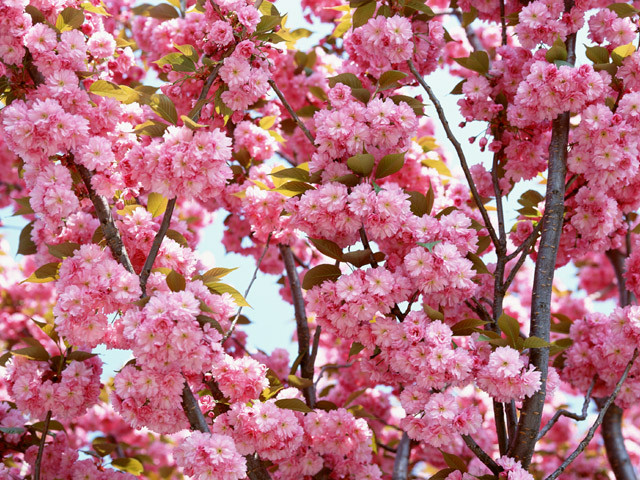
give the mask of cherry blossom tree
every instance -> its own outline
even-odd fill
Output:
[[[640,459],[640,308],[635,304],[640,292],[640,53],[636,52],[640,11],[631,3],[576,0],[302,0],[308,22],[331,31],[309,48],[298,47],[313,31],[288,25],[285,6],[264,0],[178,0],[134,5],[134,0],[4,0],[0,5],[0,205],[26,220],[15,261],[0,237],[0,443],[2,479],[316,479],[635,479]],[[271,353],[251,349],[245,330],[254,279],[270,274],[295,312],[297,355],[288,355],[288,337]],[[234,266],[213,266],[197,251],[204,229],[223,211],[225,249],[256,260],[243,294],[224,279]],[[97,347],[129,351],[132,358],[105,383]],[[447,77],[458,108],[443,107],[432,86]],[[567,264],[574,273],[569,290],[554,274]],[[465,119],[458,130],[449,125],[460,114]]]

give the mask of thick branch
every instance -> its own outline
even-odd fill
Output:
[[[49,410],[46,415],[43,431],[38,450],[36,461],[34,467],[34,480],[40,480],[40,474],[42,459],[50,422],[51,420],[52,412],[53,411]]]
[[[571,463],[578,456],[583,452],[593,437],[597,429],[602,422],[605,415],[617,396],[629,372],[639,353],[638,349],[636,348],[631,359],[628,363],[622,375],[616,385],[613,392],[606,400],[601,407],[598,416],[593,424],[584,438],[568,458],[551,474],[544,480],[555,480]]]
[[[411,448],[411,440],[405,431],[403,433],[401,439],[397,447],[392,477],[392,480],[407,480],[409,472],[409,463]]]
[[[309,140],[312,145],[316,142],[313,136],[290,105],[277,85],[271,78],[268,82],[280,100],[293,119]]]
[[[463,435],[462,437],[468,447],[484,465],[492,471],[495,475],[499,475],[499,474],[503,469],[473,440],[473,438],[468,435]]]
[[[102,232],[107,244],[116,260],[121,264],[131,273],[135,274],[135,272],[119,232],[115,224],[110,207],[106,198],[96,193],[91,184],[91,173],[82,164],[76,164],[77,169],[87,189],[92,202],[101,225]]]
[[[439,101],[432,90],[419,73],[410,59],[407,64],[414,76],[427,93],[436,110],[441,123],[446,133],[447,137],[453,145],[461,164],[466,179],[472,194],[474,200],[479,209],[485,223],[487,229],[496,249],[500,248],[500,244],[494,228],[491,222],[487,211],[482,202],[472,177],[467,161],[460,143],[457,140],[450,127],[443,109]]]
[[[314,367],[309,353],[310,337],[309,329],[306,314],[304,300],[298,274],[295,267],[295,261],[290,246],[281,244],[279,247],[289,281],[294,305],[298,342],[298,355],[302,357],[300,365],[302,378],[313,381],[314,371]],[[312,408],[315,404],[315,386],[312,384],[302,390],[308,405]]]
[[[163,240],[169,227],[171,219],[176,204],[177,196],[168,201],[165,213],[159,229],[155,236],[152,245],[141,272],[139,280],[143,298],[146,296],[146,284],[156,258]]]

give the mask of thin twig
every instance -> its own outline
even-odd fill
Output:
[[[314,372],[314,368],[309,354],[310,336],[303,295],[291,248],[291,246],[280,244],[279,248],[285,267],[292,295],[294,307],[296,323],[298,342],[298,354],[301,358],[300,366],[301,372],[301,377],[313,381]],[[308,406],[313,409],[315,402],[315,388],[313,384],[303,389],[303,393]]]
[[[567,459],[551,474],[544,480],[555,480],[558,476],[562,474],[575,458],[581,454],[587,446],[593,437],[596,431],[602,422],[605,415],[608,409],[614,401],[618,394],[631,368],[639,353],[638,349],[636,348],[631,359],[628,363],[622,375],[616,385],[612,393],[601,408],[599,413],[595,421],[584,438]]]
[[[325,372],[336,369],[348,368],[354,365],[353,361],[352,363],[344,364],[340,365],[332,364],[323,366],[320,371],[314,384],[316,388],[318,384]]]
[[[244,298],[246,299],[257,277],[258,272],[262,262],[267,253],[272,234],[270,233],[268,237],[263,251],[258,261],[249,284],[246,289],[244,294]],[[223,344],[227,341],[229,337],[233,334],[241,313],[243,309],[243,306],[240,306],[237,312],[232,321],[228,332],[224,336],[221,342]]]
[[[313,144],[316,142],[313,136],[290,105],[277,85],[271,78],[268,82],[280,100],[293,119],[309,140]]]
[[[37,456],[34,468],[34,480],[40,480],[40,474],[42,459],[50,422],[52,414],[52,410],[49,410],[46,415],[44,426],[41,439],[39,444]]]
[[[141,272],[140,275],[139,281],[143,298],[146,297],[146,285],[154,263],[159,252],[160,248],[170,224],[172,215],[177,201],[177,196],[168,201],[160,227],[154,238],[152,245]]]
[[[477,444],[471,436],[467,435],[463,435],[462,437],[464,441],[467,446],[485,466],[491,470],[495,475],[499,475],[503,469]]]
[[[505,4],[505,0],[500,0],[500,10],[501,30],[501,34],[502,46],[506,46],[507,44],[507,28],[506,23]]]
[[[409,463],[411,448],[411,440],[406,432],[403,432],[402,436],[397,448],[392,476],[392,480],[407,480],[409,472]]]
[[[432,90],[419,73],[413,64],[412,60],[408,60],[408,66],[416,79],[427,93],[436,110],[441,123],[446,133],[447,137],[453,145],[459,159],[474,200],[483,218],[485,225],[494,244],[498,249],[499,241],[486,209],[482,202],[479,194],[475,185],[465,156],[462,148],[451,129],[443,109],[439,101]]]
[[[555,412],[555,413],[549,422],[543,427],[538,435],[538,440],[540,440],[553,426],[562,416],[565,416],[578,421],[582,421],[586,419],[588,407],[590,403],[593,389],[595,385],[596,377],[594,377],[591,382],[589,387],[583,404],[581,413],[579,414],[571,412],[565,409],[561,409]]]
[[[520,244],[513,252],[507,255],[506,259],[509,261],[516,257],[519,254],[526,249],[530,248],[533,244],[535,242],[536,238],[542,227],[542,221],[540,220],[533,230],[525,240],[525,241]]]
[[[314,335],[313,342],[312,351],[311,349],[310,363],[315,366],[315,363],[319,349],[319,345],[321,333],[321,326],[317,325]]]

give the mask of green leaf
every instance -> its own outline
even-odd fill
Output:
[[[134,458],[117,458],[111,461],[111,465],[116,468],[122,471],[129,473],[133,475],[141,475],[144,470],[142,463],[138,460]]]
[[[356,88],[351,91],[353,97],[365,104],[367,104],[369,101],[371,97],[371,93],[368,89],[364,88]]]
[[[514,318],[504,313],[498,318],[498,325],[501,330],[505,333],[509,340],[510,345],[515,348],[517,345],[517,341],[520,337],[520,327],[518,321]]]
[[[402,102],[407,103],[407,105],[413,109],[414,113],[418,116],[424,115],[424,104],[415,98],[409,96],[403,95],[394,95],[390,97],[393,102],[397,105]]]
[[[358,342],[353,342],[350,348],[348,358],[349,358],[356,355],[362,351],[365,347],[365,346]]]
[[[0,432],[7,434],[21,434],[27,431],[26,430],[26,429],[22,427],[0,427]]]
[[[328,80],[330,87],[333,88],[337,83],[341,83],[346,85],[354,89],[363,88],[361,81],[357,77],[357,76],[352,73],[345,73],[329,78]]]
[[[73,351],[66,356],[67,360],[72,361],[77,361],[82,362],[94,357],[98,355],[97,354],[89,352],[81,351],[77,350],[79,351]]]
[[[408,191],[406,192],[409,196],[410,204],[411,204],[410,208],[412,213],[417,216],[421,217],[430,212],[430,206],[429,201],[426,196],[416,191]]]
[[[196,319],[202,327],[206,324],[209,324],[215,329],[222,335],[223,335],[224,337],[225,333],[222,327],[219,322],[215,319],[211,317],[204,315],[197,315]]]
[[[441,452],[446,463],[450,468],[463,472],[467,472],[467,465],[465,461],[461,458],[456,455],[448,453],[441,451]]]
[[[308,379],[302,378],[295,375],[289,375],[288,378],[288,383],[293,387],[297,388],[301,390],[309,387],[313,385],[313,381]]]
[[[207,126],[194,121],[189,117],[185,115],[181,115],[180,118],[185,126],[186,126],[192,130],[195,130],[199,128],[203,128]]]
[[[173,7],[167,4],[162,3],[153,7],[146,12],[146,16],[158,19],[165,20],[179,18],[180,16],[179,12]]]
[[[168,202],[168,199],[158,193],[152,192],[148,194],[147,205],[147,211],[152,214],[152,217],[157,217],[163,214],[166,210]]]
[[[307,271],[302,282],[302,289],[308,290],[317,285],[321,285],[324,281],[335,281],[340,277],[341,273],[340,268],[334,265],[326,264],[321,264]]]
[[[360,250],[344,253],[342,257],[343,261],[350,263],[358,268],[360,268],[365,265],[373,263],[371,260],[372,256],[372,252],[369,248]],[[380,252],[376,252],[373,256],[373,260],[376,262],[382,262],[385,258],[384,253]]]
[[[182,247],[184,248],[188,248],[188,243],[184,236],[180,233],[172,229],[168,229],[165,236],[173,240],[177,243]]]
[[[442,241],[440,240],[436,240],[438,241],[428,242],[417,242],[416,244],[425,248],[430,252],[432,252],[433,248],[439,243]]]
[[[72,242],[66,242],[61,244],[55,245],[51,245],[47,244],[48,252],[53,256],[57,258],[62,259],[73,256],[75,250],[79,249],[80,245],[76,243]]]
[[[232,297],[237,305],[245,307],[251,307],[251,306],[242,295],[242,294],[233,287],[229,285],[222,283],[206,283],[207,287],[212,291],[221,295],[225,293],[229,293]]]
[[[347,166],[355,173],[364,177],[368,177],[371,173],[373,169],[375,163],[375,159],[373,155],[369,154],[361,154],[350,157],[347,161]]]
[[[609,62],[609,51],[604,47],[598,46],[586,47],[586,56],[595,64],[605,64]]]
[[[430,18],[436,16],[432,9],[428,6],[422,1],[418,0],[410,0],[405,3],[406,7],[419,11],[425,14]]]
[[[437,320],[444,321],[445,318],[443,313],[439,311],[434,309],[430,306],[424,302],[423,306],[423,310],[428,317],[432,320]]]
[[[126,104],[132,103],[138,101],[140,98],[140,94],[131,88],[126,86],[121,86],[105,80],[97,80],[90,85],[89,92],[100,96],[114,98],[119,101]]]
[[[427,205],[427,209],[426,213],[427,215],[431,214],[435,200],[435,193],[430,183],[429,189],[426,195]]]
[[[290,179],[297,180],[303,182],[309,182],[310,178],[309,172],[301,168],[295,167],[291,167],[271,173],[270,175],[277,178]]]
[[[32,221],[25,226],[20,233],[18,250],[17,253],[24,255],[31,255],[37,253],[37,247],[31,238],[34,222]]]
[[[367,23],[369,19],[373,17],[376,9],[376,1],[373,0],[358,7],[357,7],[353,14],[352,18],[353,28],[358,28]]]
[[[606,7],[617,14],[621,18],[629,17],[637,14],[639,11],[630,4],[628,3],[614,3]]]
[[[162,122],[153,120],[150,120],[138,125],[134,128],[134,132],[138,135],[146,135],[152,137],[161,137],[164,133],[168,126],[168,125]]]
[[[65,427],[57,420],[50,420],[48,427],[48,431],[65,431]],[[29,426],[30,428],[39,432],[44,432],[45,421],[39,421]]]
[[[92,446],[93,450],[101,457],[107,456],[113,452],[117,448],[117,444],[110,441],[103,437],[98,437],[92,441]]]
[[[477,51],[472,53],[471,53],[469,57],[455,58],[454,59],[458,64],[468,69],[479,73],[485,76],[489,71],[489,59],[488,54],[484,51]]]
[[[465,257],[470,260],[473,264],[474,270],[479,274],[491,274],[482,260],[479,256],[474,253],[470,252]]]
[[[314,411],[306,405],[303,401],[298,399],[293,398],[291,399],[281,399],[275,401],[275,405],[279,407],[279,408],[291,410],[306,413]]]
[[[551,345],[550,343],[540,338],[535,336],[532,336],[524,340],[523,349],[534,348],[541,348],[550,347]]]
[[[488,248],[491,243],[491,239],[488,235],[486,236],[482,236],[478,237],[478,248],[476,252],[476,256],[481,254]]]
[[[162,94],[154,94],[151,98],[149,105],[155,113],[156,113],[164,119],[175,125],[177,124],[178,118],[176,108],[172,101],[166,95]]]
[[[305,182],[295,181],[291,181],[283,184],[274,190],[284,194],[288,196],[294,196],[306,192],[307,190],[316,189],[313,186]]]
[[[184,291],[186,287],[186,281],[184,277],[179,273],[174,270],[171,270],[166,277],[166,282],[170,289],[174,292]]]
[[[193,279],[200,279],[206,284],[221,278],[227,275],[238,268],[234,268],[214,267],[203,274],[199,277]]]
[[[403,167],[404,163],[404,159],[405,153],[400,153],[398,154],[393,154],[385,155],[380,161],[376,170],[375,178],[378,179],[391,175],[399,171]]]
[[[20,283],[45,283],[53,281],[57,279],[58,275],[58,269],[60,264],[56,262],[52,262],[44,265],[39,268],[26,279]]]
[[[111,17],[109,16],[113,16],[107,12],[105,8],[105,6],[102,0],[101,0],[100,5],[93,5],[93,4],[89,2],[85,2],[80,5],[84,10],[93,13],[101,15]]]
[[[23,197],[14,199],[20,206],[15,212],[12,216],[25,215],[31,214],[35,213],[32,208],[30,204],[30,197]]]
[[[408,76],[406,73],[399,71],[394,70],[390,70],[383,73],[380,77],[378,83],[380,89],[385,89],[391,87],[398,86],[398,82]]]
[[[455,95],[459,95],[463,94],[463,92],[462,88],[464,84],[466,81],[466,79],[465,79],[456,84],[456,86],[452,89],[453,90],[449,93]]]
[[[84,22],[85,17],[82,11],[71,7],[66,7],[58,16],[56,19],[55,27],[58,32],[62,32],[70,30],[75,29],[81,26]]]
[[[173,70],[179,72],[195,72],[197,69],[197,67],[193,60],[188,56],[182,53],[173,52],[166,55],[157,61],[152,62],[157,64],[161,67],[167,64],[171,65]]]
[[[462,27],[465,28],[468,26],[477,18],[478,14],[478,10],[474,7],[472,6],[470,10],[471,11],[466,11],[462,13]]]
[[[566,61],[568,56],[568,55],[565,43],[559,38],[554,42],[552,47],[546,52],[545,57],[549,63],[553,63],[557,61]]]
[[[282,18],[280,15],[262,15],[261,19],[256,28],[256,33],[264,33],[270,31],[275,27],[281,24]]]
[[[48,361],[50,357],[49,353],[41,346],[30,346],[28,347],[22,348],[10,351],[12,355],[26,357],[33,360],[42,361]]]
[[[337,260],[341,260],[343,255],[342,248],[335,243],[329,240],[308,237],[311,242],[320,252],[329,257]]]
[[[467,336],[477,331],[476,330],[480,327],[485,325],[489,323],[489,322],[478,319],[470,318],[471,319],[466,319],[456,323],[456,324],[451,327],[454,336]]]
[[[182,45],[178,45],[174,44],[173,46],[183,54],[193,61],[194,63],[198,63],[199,56],[197,52],[193,46],[189,44]]]

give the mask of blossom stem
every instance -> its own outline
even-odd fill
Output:
[[[283,94],[275,82],[271,78],[268,82],[280,100],[293,119],[309,140],[313,144],[316,142],[313,136],[299,117],[288,102]]]
[[[544,480],[555,480],[558,476],[562,474],[575,458],[583,452],[595,434],[596,431],[602,422],[609,408],[612,404],[617,396],[631,368],[637,357],[639,352],[638,348],[636,348],[631,359],[628,363],[624,371],[616,385],[611,395],[604,402],[600,408],[600,411],[596,419],[584,438],[567,459],[551,474]]]
[[[553,426],[563,415],[567,417],[578,421],[582,421],[586,419],[588,407],[590,402],[592,393],[595,383],[596,377],[594,377],[589,387],[583,404],[581,413],[579,414],[571,412],[565,409],[561,409],[555,412],[554,416],[552,418],[541,430],[538,436],[539,441]]]
[[[392,480],[407,480],[409,471],[409,466],[411,447],[411,440],[406,432],[403,432],[401,439],[397,447],[392,477]]]
[[[300,366],[302,378],[313,381],[314,373],[314,366],[309,353],[310,339],[310,335],[306,313],[304,300],[298,274],[296,270],[294,257],[289,245],[280,244],[279,248],[285,267],[293,299],[296,323],[298,342],[298,355],[301,359]],[[312,409],[315,404],[315,387],[312,382],[311,385],[303,389],[303,393],[307,404]]]
[[[40,480],[40,473],[43,454],[47,435],[52,414],[52,410],[49,410],[46,415],[44,426],[41,439],[39,444],[37,456],[34,468],[34,480]]]
[[[165,213],[159,229],[154,238],[152,245],[141,272],[139,280],[142,293],[142,297],[146,297],[146,285],[154,263],[164,238],[169,227],[172,215],[177,201],[177,196],[168,201]]]
[[[269,234],[263,251],[260,257],[254,270],[253,275],[248,286],[244,294],[244,298],[246,299],[257,277],[258,272],[261,264],[268,250],[269,245],[271,238],[271,234]],[[240,306],[237,312],[232,321],[228,332],[224,336],[220,344],[224,344],[233,333],[234,331],[242,311],[244,307]]]
[[[494,246],[498,249],[500,244],[494,228],[490,220],[487,210],[482,202],[472,177],[463,149],[453,133],[450,127],[442,106],[432,90],[419,73],[411,59],[407,61],[409,68],[416,79],[424,89],[428,95],[435,108],[441,123],[446,133],[447,137],[453,145],[461,164],[466,179],[472,194],[474,200],[479,209]]]

